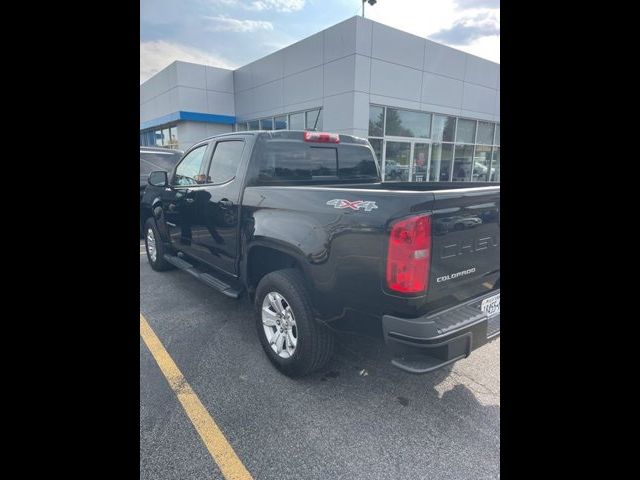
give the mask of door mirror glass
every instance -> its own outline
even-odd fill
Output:
[[[154,171],[150,173],[148,179],[148,183],[153,186],[160,187],[166,187],[168,184],[168,175],[166,171]]]

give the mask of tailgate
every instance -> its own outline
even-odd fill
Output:
[[[463,287],[479,285],[490,279],[493,283],[499,275],[500,263],[500,228],[499,223],[500,193],[499,186],[467,189],[434,191],[435,199],[432,220],[432,254],[428,294],[430,298],[441,297],[456,292],[460,292]]]

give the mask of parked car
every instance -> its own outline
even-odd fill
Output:
[[[406,181],[409,177],[409,165],[401,164],[391,159],[387,159],[385,167],[385,177],[387,181]]]
[[[490,179],[488,178],[494,178],[496,169],[493,167],[490,168],[482,163],[483,158],[479,158],[475,160],[473,168],[473,181],[485,181]],[[489,174],[489,169],[490,171],[490,177]]]
[[[140,146],[140,200],[141,202],[147,183],[149,174],[153,171],[160,170],[170,171],[178,162],[184,153],[182,150],[170,150],[165,148],[155,147],[144,147]],[[139,233],[142,239],[142,227]]]
[[[161,170],[169,171],[178,163],[184,152],[181,150],[171,150],[166,148],[156,147],[144,147],[140,146],[140,197],[141,201],[145,189],[147,185],[147,180],[149,175],[152,171]]]
[[[380,333],[393,354],[393,364],[406,372],[426,373],[465,357],[500,332],[500,185],[488,183],[382,183],[369,141],[348,135],[295,131],[245,131],[211,137],[192,146],[172,171],[152,171],[140,206],[148,261],[156,272],[178,267],[230,298],[238,298],[246,294],[253,303],[258,337],[269,360],[288,376],[301,376],[321,368],[331,358],[335,337],[355,325]],[[432,227],[451,215],[453,209],[461,217],[485,219],[473,228],[433,236]]]

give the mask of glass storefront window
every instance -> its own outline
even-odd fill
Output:
[[[323,111],[319,110],[306,111],[306,130],[322,130],[322,112]]]
[[[494,136],[494,123],[478,121],[477,137],[475,143],[483,145],[492,145]]]
[[[274,129],[277,130],[285,130],[288,128],[287,125],[287,116],[281,116],[279,117],[275,117],[274,124]]]
[[[383,130],[384,124],[384,108],[378,106],[370,105],[369,122],[369,136],[376,136],[380,137],[384,134]]]
[[[380,167],[382,160],[382,149],[383,141],[382,139],[378,139],[370,138],[369,141],[375,153],[376,159]]]
[[[290,114],[250,121],[237,124],[236,131],[255,130],[311,130],[315,128],[315,130],[321,130],[323,125],[322,109],[309,110],[309,111]]]
[[[442,142],[454,142],[456,121],[456,117],[440,115],[434,115],[433,119],[432,136],[433,141]]]
[[[384,167],[384,181],[500,181],[500,123],[458,117],[451,115],[415,111],[370,104],[368,132],[370,142],[380,162]],[[430,138],[433,144],[427,143],[419,138]],[[396,139],[392,137],[409,137],[405,139]],[[409,158],[411,153],[413,147],[413,158]]]
[[[454,162],[452,176],[452,181],[471,181],[471,173],[473,157],[474,147],[473,145],[455,145],[455,149]]]
[[[490,164],[492,153],[492,146],[478,145],[475,148],[472,181],[488,181],[490,176],[489,171]]]
[[[162,146],[168,146],[170,142],[170,133],[169,128],[166,128],[162,130]]]
[[[414,163],[413,161],[414,168],[414,173],[413,177],[410,181],[422,182],[427,181],[427,170],[429,154],[429,149],[430,145],[423,143],[414,143]]]
[[[431,114],[397,109],[387,107],[385,135],[409,137],[421,137],[428,138],[430,133],[431,121]]]
[[[494,147],[492,157],[490,177],[489,181],[496,182],[500,182],[500,147]]]
[[[454,149],[452,144],[432,143],[431,159],[429,173],[429,181],[450,181],[451,177],[451,171]]]
[[[305,118],[304,113],[297,113],[289,115],[289,126],[290,130],[305,130]]]
[[[385,181],[409,181],[410,156],[411,148],[411,143],[407,142],[402,142],[386,141],[386,148],[385,171]]]
[[[475,143],[475,136],[476,120],[458,119],[457,125],[456,142],[459,143]]]
[[[170,128],[170,146],[173,148],[177,148],[178,144],[178,131],[176,126]]]

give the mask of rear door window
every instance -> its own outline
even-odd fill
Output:
[[[241,161],[245,143],[241,140],[230,140],[228,141],[221,141],[217,142],[209,170],[207,182],[217,184],[225,183],[235,178],[239,166]]]

